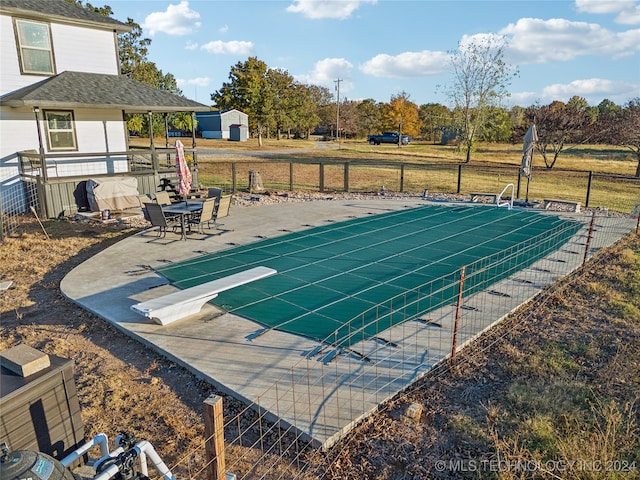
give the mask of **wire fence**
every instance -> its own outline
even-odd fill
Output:
[[[580,230],[558,250],[558,238],[568,234],[560,229],[466,265],[458,271],[391,298],[351,320],[347,326],[349,342],[336,342],[345,335],[344,329],[337,331],[311,350],[254,401],[239,411],[226,411],[222,398],[218,432],[208,432],[200,450],[187,453],[171,467],[177,476],[192,478],[224,478],[224,472],[231,472],[236,479],[302,479],[321,478],[333,467],[332,463],[348,445],[351,431],[368,417],[435,376],[444,374],[459,361],[474,354],[475,340],[510,315],[521,315],[523,304],[539,305],[569,275],[581,269],[588,259],[598,260],[598,253],[626,235],[640,233],[637,198],[614,209],[603,207],[576,212],[554,211],[553,213],[581,223]],[[214,436],[224,434],[224,441],[212,449]],[[521,269],[523,255],[534,259]],[[464,349],[465,353],[460,359],[455,355]]]

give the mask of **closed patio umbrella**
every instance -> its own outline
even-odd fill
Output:
[[[535,145],[538,140],[537,130],[535,124],[532,124],[529,128],[524,137],[522,162],[520,170],[521,174],[527,178],[527,183],[526,200],[528,203],[529,183],[531,177],[532,163],[533,152]]]
[[[187,195],[191,192],[192,176],[185,157],[183,144],[180,140],[176,140],[175,144],[176,150],[176,169],[178,177],[178,185],[177,190],[179,194],[185,196],[185,202],[187,199]]]

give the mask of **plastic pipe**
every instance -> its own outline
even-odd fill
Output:
[[[165,480],[175,480],[175,477],[159,456],[151,444],[147,441],[141,441],[134,446],[140,457],[141,463],[141,470],[146,470],[146,456],[150,459],[153,465],[160,474],[162,474]]]
[[[109,454],[108,442],[108,438],[106,434],[100,433],[62,459],[60,462],[64,467],[68,467],[95,446],[100,445],[100,455],[103,457]]]

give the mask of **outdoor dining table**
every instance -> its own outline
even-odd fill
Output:
[[[176,215],[180,215],[181,233],[181,240],[187,240],[186,231],[186,224],[189,216],[198,211],[202,210],[202,202],[189,202],[187,201],[164,206],[162,209],[165,214]]]

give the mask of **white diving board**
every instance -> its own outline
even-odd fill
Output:
[[[152,320],[161,325],[166,325],[175,321],[200,312],[204,304],[216,297],[221,292],[255,281],[274,275],[277,271],[268,267],[260,266],[251,269],[179,291],[130,306],[130,309]]]

